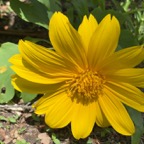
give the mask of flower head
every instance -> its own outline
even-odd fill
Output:
[[[139,111],[144,111],[144,94],[136,87],[144,87],[144,70],[139,68],[133,68],[143,60],[144,56],[144,50],[141,45],[128,48],[115,52],[117,47],[120,33],[120,28],[118,20],[114,16],[108,15],[98,24],[95,18],[91,14],[88,18],[84,16],[83,20],[78,29],[78,31],[73,28],[66,16],[59,12],[55,12],[50,20],[49,29],[49,34],[52,45],[55,51],[49,49],[28,41],[19,40],[19,46],[20,54],[14,56],[9,60],[13,64],[12,69],[17,73],[12,78],[12,84],[17,90],[32,93],[42,93],[45,95],[34,104],[36,114],[45,114],[45,121],[51,128],[61,128],[71,123],[72,133],[76,139],[87,137],[92,130],[95,123],[101,127],[106,127],[111,125],[116,131],[124,135],[132,135],[135,130],[134,125],[130,117],[123,104],[127,105]]]

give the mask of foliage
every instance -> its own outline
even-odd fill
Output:
[[[136,127],[136,131],[134,135],[132,136],[131,140],[131,144],[139,144],[140,143],[140,139],[144,131],[144,128],[142,114],[141,113],[135,110],[128,107],[127,109],[130,115],[133,120]]]
[[[56,0],[51,1],[53,0],[44,1],[46,0],[32,0],[28,2],[22,2],[18,0],[13,0],[15,1],[11,1],[11,8],[23,19],[29,22],[32,22],[41,26],[47,29],[48,29],[48,23],[49,19],[53,13],[53,11],[59,10],[59,11],[61,10],[59,6],[57,5],[58,1]]]
[[[6,121],[12,123],[16,123],[16,122],[19,117],[18,115],[15,115],[7,117],[1,115],[0,117],[0,121]]]
[[[0,103],[6,103],[10,101],[14,96],[14,89],[11,84],[11,76],[14,72],[10,69],[10,63],[8,61],[9,58],[13,55],[17,53],[19,53],[18,50],[17,45],[12,43],[5,43],[1,45],[0,50],[0,91],[1,89],[0,96]]]
[[[52,139],[55,144],[61,144],[60,140],[58,139],[57,138],[55,134],[53,132],[52,136]]]
[[[16,144],[29,144],[31,143],[27,142],[23,139],[22,140],[18,140],[17,139]]]
[[[108,1],[102,0],[60,0],[62,1],[56,0],[32,0],[23,2],[19,0],[11,0],[10,3],[11,9],[20,17],[27,22],[31,22],[38,25],[48,29],[49,20],[52,14],[56,11],[61,11],[66,14],[69,18],[74,27],[77,28],[81,21],[84,15],[88,15],[91,13],[96,17],[99,22],[105,15],[109,13],[116,16],[120,22],[121,26],[121,34],[119,44],[117,50],[127,47],[135,45],[144,44],[144,1],[124,0],[120,1],[112,0]],[[8,60],[13,54],[19,53],[18,51],[17,44],[9,43],[5,43],[0,46],[0,103],[8,103],[13,99],[16,94],[14,89],[11,84],[11,75],[15,73],[10,69],[10,64]],[[139,143],[141,135],[142,135],[144,130],[143,125],[143,120],[140,113],[134,110],[127,108],[135,124],[136,128],[136,133],[132,137],[132,144]],[[32,101],[38,94],[33,94],[21,93],[21,98],[26,102]],[[54,134],[52,136],[54,143],[60,143]],[[17,144],[25,144],[28,142],[22,141],[16,141]],[[5,117],[0,116],[0,120],[6,120]],[[31,41],[35,41],[36,40],[30,37]],[[16,122],[11,119],[8,120],[11,122]],[[87,142],[90,143],[91,139]]]

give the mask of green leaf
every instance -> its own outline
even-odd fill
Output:
[[[66,14],[68,17],[73,26],[75,26],[74,17],[74,13],[73,15],[74,11],[74,8],[73,7],[69,7],[66,12]]]
[[[16,123],[16,122],[19,117],[18,115],[14,115],[10,117],[8,117],[8,121],[12,123]]]
[[[12,0],[11,2],[10,0],[10,5],[12,9],[13,11],[14,9],[14,12],[24,20],[30,22],[32,22],[45,28],[48,29],[48,24],[49,18],[48,14],[49,12],[46,6],[38,1],[39,0],[32,0],[29,2],[28,3],[19,1],[20,0]]]
[[[11,70],[10,65],[9,61],[8,63],[9,58],[15,54],[18,54],[19,53],[18,48],[16,44],[11,43],[7,42],[9,43],[5,43],[1,45],[0,50],[0,103],[6,103],[10,101],[14,96],[15,91],[14,90],[13,86],[11,84],[11,75],[15,73]]]
[[[33,99],[37,97],[37,94],[30,94],[23,92],[22,91],[21,96],[25,103],[28,102],[32,101]]]
[[[19,129],[18,132],[20,134],[22,134],[26,129],[26,127],[23,127]]]
[[[0,144],[4,144],[5,143],[0,140]]]
[[[57,11],[61,11],[60,4],[61,3],[57,0],[32,0],[26,3],[27,2],[22,2],[19,0],[12,0],[11,2],[10,0],[10,5],[13,11],[20,17],[24,20],[41,26],[47,29],[48,29],[48,26],[49,20],[51,17],[53,13],[53,12]]]
[[[82,20],[84,15],[88,15],[87,16],[89,15],[88,2],[87,0],[78,0],[80,1],[76,0],[72,0],[71,2],[73,6],[75,11],[77,12],[74,23],[76,25],[73,25],[77,28],[79,24],[80,24]]]
[[[0,121],[7,121],[9,120],[5,117],[1,115],[0,116]]]
[[[88,144],[93,144],[93,139],[92,138],[88,138],[87,142],[85,143]]]
[[[18,141],[17,139],[16,144],[31,144],[29,142],[25,142],[27,141],[23,139],[19,140]]]
[[[126,107],[135,125],[136,130],[134,134],[132,135],[131,140],[131,144],[139,144],[140,142],[141,136],[143,135],[144,131],[143,120],[141,112],[139,112],[129,107]]]
[[[133,46],[138,45],[138,41],[136,39],[129,30],[122,30],[121,33],[119,41],[119,45],[123,48],[125,48]]]
[[[16,123],[16,119],[14,117],[10,117],[8,118],[9,122],[14,123]]]
[[[104,10],[105,8],[105,0],[97,0],[100,7]]]
[[[46,6],[48,10],[53,12],[56,11],[61,11],[61,4],[59,0],[38,0],[39,2]]]
[[[131,0],[126,0],[126,1],[122,3],[122,6],[123,8],[126,12],[129,11],[129,7],[131,3]]]
[[[55,144],[61,144],[60,140],[58,139],[57,138],[55,134],[53,132],[52,135],[52,139]]]
[[[73,0],[72,3],[75,8],[77,12],[79,17],[81,18],[85,15],[89,15],[88,5],[88,1],[86,0],[82,0],[76,1],[78,0]]]

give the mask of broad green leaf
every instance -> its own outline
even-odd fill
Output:
[[[48,29],[49,16],[48,15],[49,12],[46,6],[38,1],[39,0],[32,0],[29,2],[28,3],[19,1],[20,0],[12,0],[11,2],[10,0],[10,5],[12,9],[13,11],[14,9],[14,12],[24,20],[30,22],[32,22],[45,28]]]
[[[10,69],[10,63],[8,62],[9,58],[15,54],[19,53],[18,48],[16,44],[11,43],[7,42],[9,43],[5,43],[1,45],[0,50],[0,103],[6,103],[11,100],[14,96],[15,91],[14,90],[13,86],[11,84],[11,75],[15,73]]]
[[[57,0],[32,0],[26,3],[27,2],[22,2],[19,0],[12,0],[11,2],[10,0],[10,5],[13,11],[24,20],[30,22],[34,23],[43,27],[47,29],[48,29],[48,25],[50,17],[52,16],[53,12],[57,11],[61,11],[61,9],[59,5],[60,5],[60,2]]]
[[[88,15],[87,16],[89,15],[88,2],[87,0],[78,0],[80,1],[76,0],[72,0],[71,2],[76,12],[77,12],[74,23],[75,25],[73,26],[77,28],[79,24],[80,24],[82,20],[84,15]]]
[[[73,0],[72,3],[78,14],[79,18],[83,19],[81,18],[85,15],[89,15],[88,5],[88,1],[86,0],[82,0],[76,1],[78,0]]]
[[[141,135],[142,136],[144,132],[144,128],[142,115],[141,112],[139,112],[129,107],[127,107],[127,109],[135,125],[136,131],[135,132],[131,137],[131,144],[139,144],[141,139]]]
[[[20,94],[22,95],[21,96],[25,103],[32,101],[33,99],[37,97],[37,94],[29,94],[24,92]]]
[[[48,10],[53,12],[56,11],[61,11],[61,4],[59,0],[38,0],[39,2],[46,6]]]
[[[61,3],[59,0],[38,0],[38,1],[47,7],[48,13],[48,18],[50,19],[53,13],[53,12],[58,11],[62,11],[61,6],[62,8]]]
[[[133,46],[138,45],[138,41],[136,39],[129,30],[122,30],[121,33],[119,41],[119,45],[123,48],[125,48]]]
[[[73,26],[75,27],[74,16],[73,12],[74,14],[74,9],[75,8],[71,7],[67,9],[66,14],[68,17]]]

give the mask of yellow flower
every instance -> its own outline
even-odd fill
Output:
[[[49,36],[55,52],[49,49],[28,41],[19,40],[19,46],[20,54],[14,56],[9,60],[13,64],[12,69],[17,73],[12,78],[12,83],[16,90],[32,93],[42,93],[45,95],[34,105],[36,114],[45,114],[45,121],[51,128],[61,128],[71,123],[72,132],[75,138],[78,139],[87,137],[91,132],[95,123],[101,127],[106,127],[111,125],[116,131],[124,135],[132,135],[135,130],[134,125],[130,117],[123,104],[127,105],[139,111],[144,111],[144,95],[137,87],[144,87],[144,70],[139,68],[133,68],[141,62],[144,58],[144,50],[141,45],[128,48],[115,52],[116,46],[117,48],[120,32],[120,28],[118,20],[114,16],[108,15],[98,24],[95,18],[91,14],[88,19],[85,15],[83,20],[77,31],[72,26],[66,16],[59,12],[55,12],[50,20],[49,29]]]

